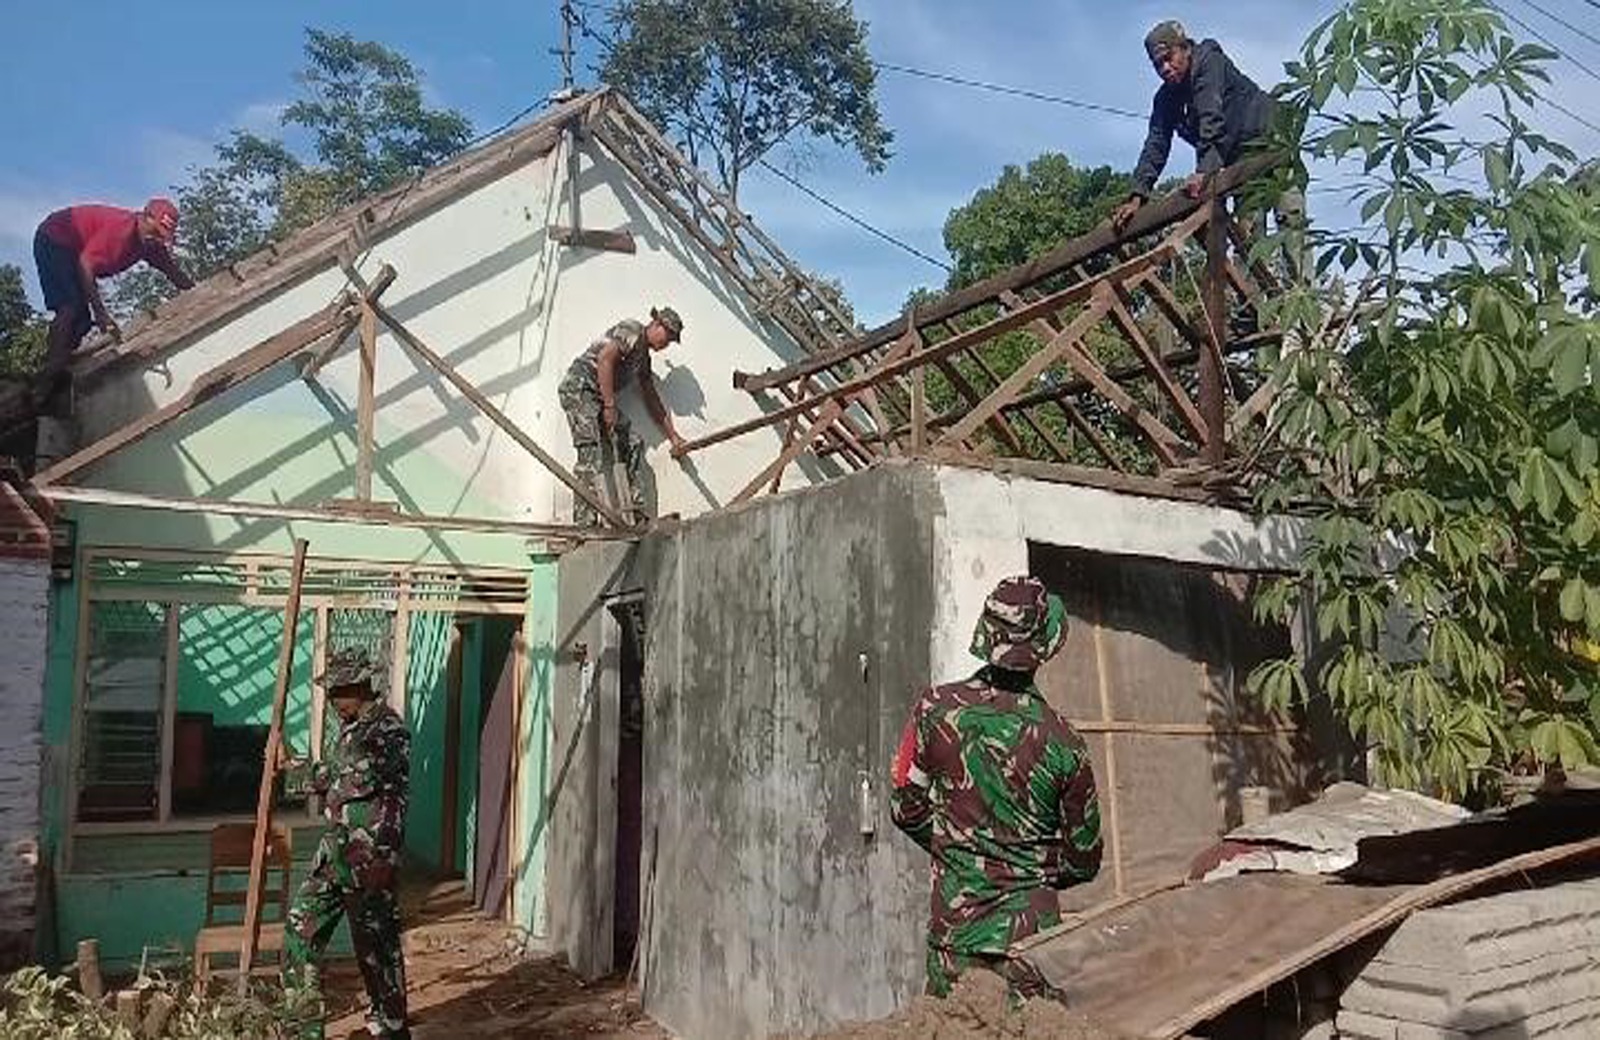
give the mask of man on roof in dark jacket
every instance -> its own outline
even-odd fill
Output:
[[[1155,95],[1148,134],[1133,175],[1133,193],[1112,215],[1113,226],[1121,231],[1148,197],[1167,162],[1174,133],[1196,148],[1197,169],[1183,188],[1191,198],[1200,198],[1211,175],[1240,159],[1246,145],[1266,132],[1272,116],[1273,100],[1231,62],[1216,40],[1191,41],[1182,25],[1175,21],[1164,21],[1151,30],[1145,41],[1146,52],[1163,83]]]

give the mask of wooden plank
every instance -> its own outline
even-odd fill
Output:
[[[627,532],[559,524],[512,521],[480,517],[402,514],[371,521],[346,513],[314,507],[160,496],[89,487],[55,486],[44,490],[54,501],[196,514],[329,523],[373,523],[379,526],[398,526],[426,530],[474,531],[580,541],[585,540],[629,539],[635,536]]]
[[[995,413],[1014,399],[1059,360],[1105,317],[1111,305],[1110,291],[1103,282],[1097,285],[1085,310],[1014,371],[979,405],[975,407],[947,430],[939,443],[943,446],[966,440]]]
[[[824,399],[853,395],[862,389],[928,364],[1025,326],[1036,319],[1087,299],[1092,290],[1078,285],[1061,292],[1044,297],[983,325],[875,368],[866,375],[842,381],[833,388],[757,418],[736,424],[688,442],[680,455],[689,453],[777,423],[821,404]],[[1147,253],[1114,269],[1119,277],[1130,277],[1156,264],[1169,255],[1174,247],[1172,243],[1164,243]]]
[[[1210,345],[1199,353],[1200,407],[1206,434],[1202,443],[1202,460],[1211,465],[1219,464],[1226,454],[1226,423],[1224,393],[1223,345],[1227,338],[1226,287],[1228,213],[1221,195],[1213,195],[1208,202],[1210,217],[1207,224],[1206,237],[1207,260],[1203,291],[1210,332]]]
[[[807,449],[814,437],[842,414],[843,406],[838,398],[830,398],[821,408],[817,417],[806,429],[804,433],[781,451],[778,457],[766,467],[730,501],[728,505],[736,505],[751,498],[770,480]]]
[[[251,970],[259,939],[267,847],[271,836],[273,800],[289,682],[293,664],[308,543],[305,538],[297,538],[294,543],[291,583],[285,608],[283,637],[277,664],[277,672],[255,817],[246,905],[244,913],[239,964],[238,990],[241,996],[248,995]]]
[[[326,731],[326,713],[327,705],[325,691],[314,682],[311,692],[309,747],[305,756],[309,761],[318,762],[322,760]],[[312,675],[319,675],[325,670],[329,651],[330,607],[323,605],[315,607],[314,621]]]
[[[1600,838],[1590,838],[1512,857],[1484,867],[1404,890],[1399,896],[1290,955],[1215,993],[1207,1001],[1161,1023],[1151,1034],[1166,1040],[1177,1040],[1189,1030],[1301,970],[1363,938],[1410,916],[1414,912],[1463,896],[1493,882],[1565,864],[1600,859]]]
[[[929,456],[938,463],[984,470],[1003,475],[1014,475],[1028,479],[1102,489],[1117,493],[1162,500],[1216,503],[1220,497],[1199,487],[1180,485],[1164,478],[1111,472],[1098,468],[1067,463],[1054,463],[1031,459],[999,458],[934,446]]]
[[[356,497],[364,502],[370,502],[372,494],[375,406],[375,379],[377,318],[370,304],[363,300],[360,308],[359,329],[360,340],[358,392],[357,430]]]
[[[418,355],[449,382],[481,412],[585,502],[613,527],[627,526],[623,520],[592,487],[587,486],[539,445],[495,406],[473,385],[381,305],[374,301],[373,310],[401,343]]]
[[[634,255],[638,251],[633,234],[625,229],[579,229],[558,225],[550,225],[548,232],[552,240],[565,246]]]
[[[1110,306],[1110,317],[1146,366],[1158,387],[1195,435],[1197,442],[1202,443],[1207,435],[1207,428],[1199,410],[1164,363],[1158,351],[1154,348],[1133,316],[1128,306],[1132,301],[1124,285],[1113,286],[1113,295]]]
[[[911,410],[911,428],[910,449],[913,454],[919,454],[926,449],[928,442],[926,423],[926,409],[925,368],[919,368],[912,373]]]
[[[1149,294],[1152,300],[1181,337],[1196,349],[1203,348],[1208,341],[1207,335],[1195,326],[1172,290],[1160,278],[1152,277],[1142,281],[1140,288]]]
[[[353,319],[338,306],[309,317],[270,337],[241,354],[217,365],[198,376],[184,394],[164,406],[144,415],[48,467],[33,478],[36,486],[46,488],[169,425],[212,398],[243,383],[294,354],[307,349],[330,335],[341,338],[353,327]]]
[[[917,318],[924,323],[936,323],[998,298],[1001,293],[1029,286],[1124,244],[1137,241],[1197,214],[1206,203],[1190,199],[1181,190],[1142,207],[1120,235],[1105,224],[1057,247],[1045,255],[917,307]],[[906,331],[903,316],[840,347],[789,366],[757,374],[735,373],[734,386],[754,391],[829,368],[842,361],[865,354],[897,339]],[[1277,157],[1265,155],[1241,162],[1221,172],[1213,181],[1218,196],[1230,194],[1251,178],[1277,165]]]

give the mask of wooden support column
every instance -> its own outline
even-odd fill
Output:
[[[360,347],[360,365],[358,391],[357,434],[356,497],[362,502],[370,502],[372,495],[374,422],[375,418],[375,377],[377,318],[371,303],[362,299],[359,323]]]
[[[911,426],[910,449],[913,454],[920,454],[926,449],[928,442],[926,419],[926,409],[925,368],[918,368],[911,375],[912,384],[911,391]]]
[[[278,755],[282,745],[283,722],[295,648],[308,544],[305,539],[296,539],[285,611],[283,639],[278,657],[277,674],[258,797],[240,951],[238,989],[241,995],[248,994],[252,966],[259,939],[267,851],[271,841],[272,813]]]
[[[1209,204],[1209,218],[1206,230],[1207,260],[1204,287],[1204,300],[1209,324],[1210,342],[1199,358],[1199,405],[1205,428],[1202,457],[1205,462],[1214,465],[1220,463],[1225,456],[1226,434],[1223,370],[1223,345],[1226,341],[1228,319],[1226,298],[1228,256],[1226,199],[1214,195]]]

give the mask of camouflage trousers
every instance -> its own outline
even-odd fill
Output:
[[[296,1035],[307,1040],[323,1040],[323,1013],[318,964],[341,918],[348,919],[353,946],[370,1003],[369,1028],[379,1037],[407,1036],[406,986],[398,900],[393,887],[367,891],[340,884],[316,868],[300,886],[286,923],[283,981]]]
[[[957,979],[968,970],[989,970],[1001,976],[1008,984],[1013,1003],[1019,1004],[1024,1000],[1042,998],[1063,1000],[1064,996],[1034,968],[1025,962],[1003,954],[964,952],[941,946],[929,944],[927,948],[926,975],[926,994],[941,998],[948,997]]]
[[[573,474],[605,500],[604,479],[612,461],[622,461],[627,475],[633,513],[640,518],[646,514],[641,477],[644,459],[644,445],[623,413],[619,412],[610,437],[606,436],[601,415],[603,404],[599,395],[587,389],[561,386],[557,394],[570,427],[577,458]],[[574,524],[592,526],[598,523],[598,516],[594,509],[580,498],[574,501]]]

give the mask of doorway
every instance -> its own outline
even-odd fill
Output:
[[[643,605],[637,601],[618,604],[611,608],[619,630],[618,663],[617,759],[615,781],[616,814],[613,901],[612,970],[625,971],[631,967],[638,942],[641,922],[641,882],[640,872],[643,823],[643,752],[644,728],[643,683]]]

